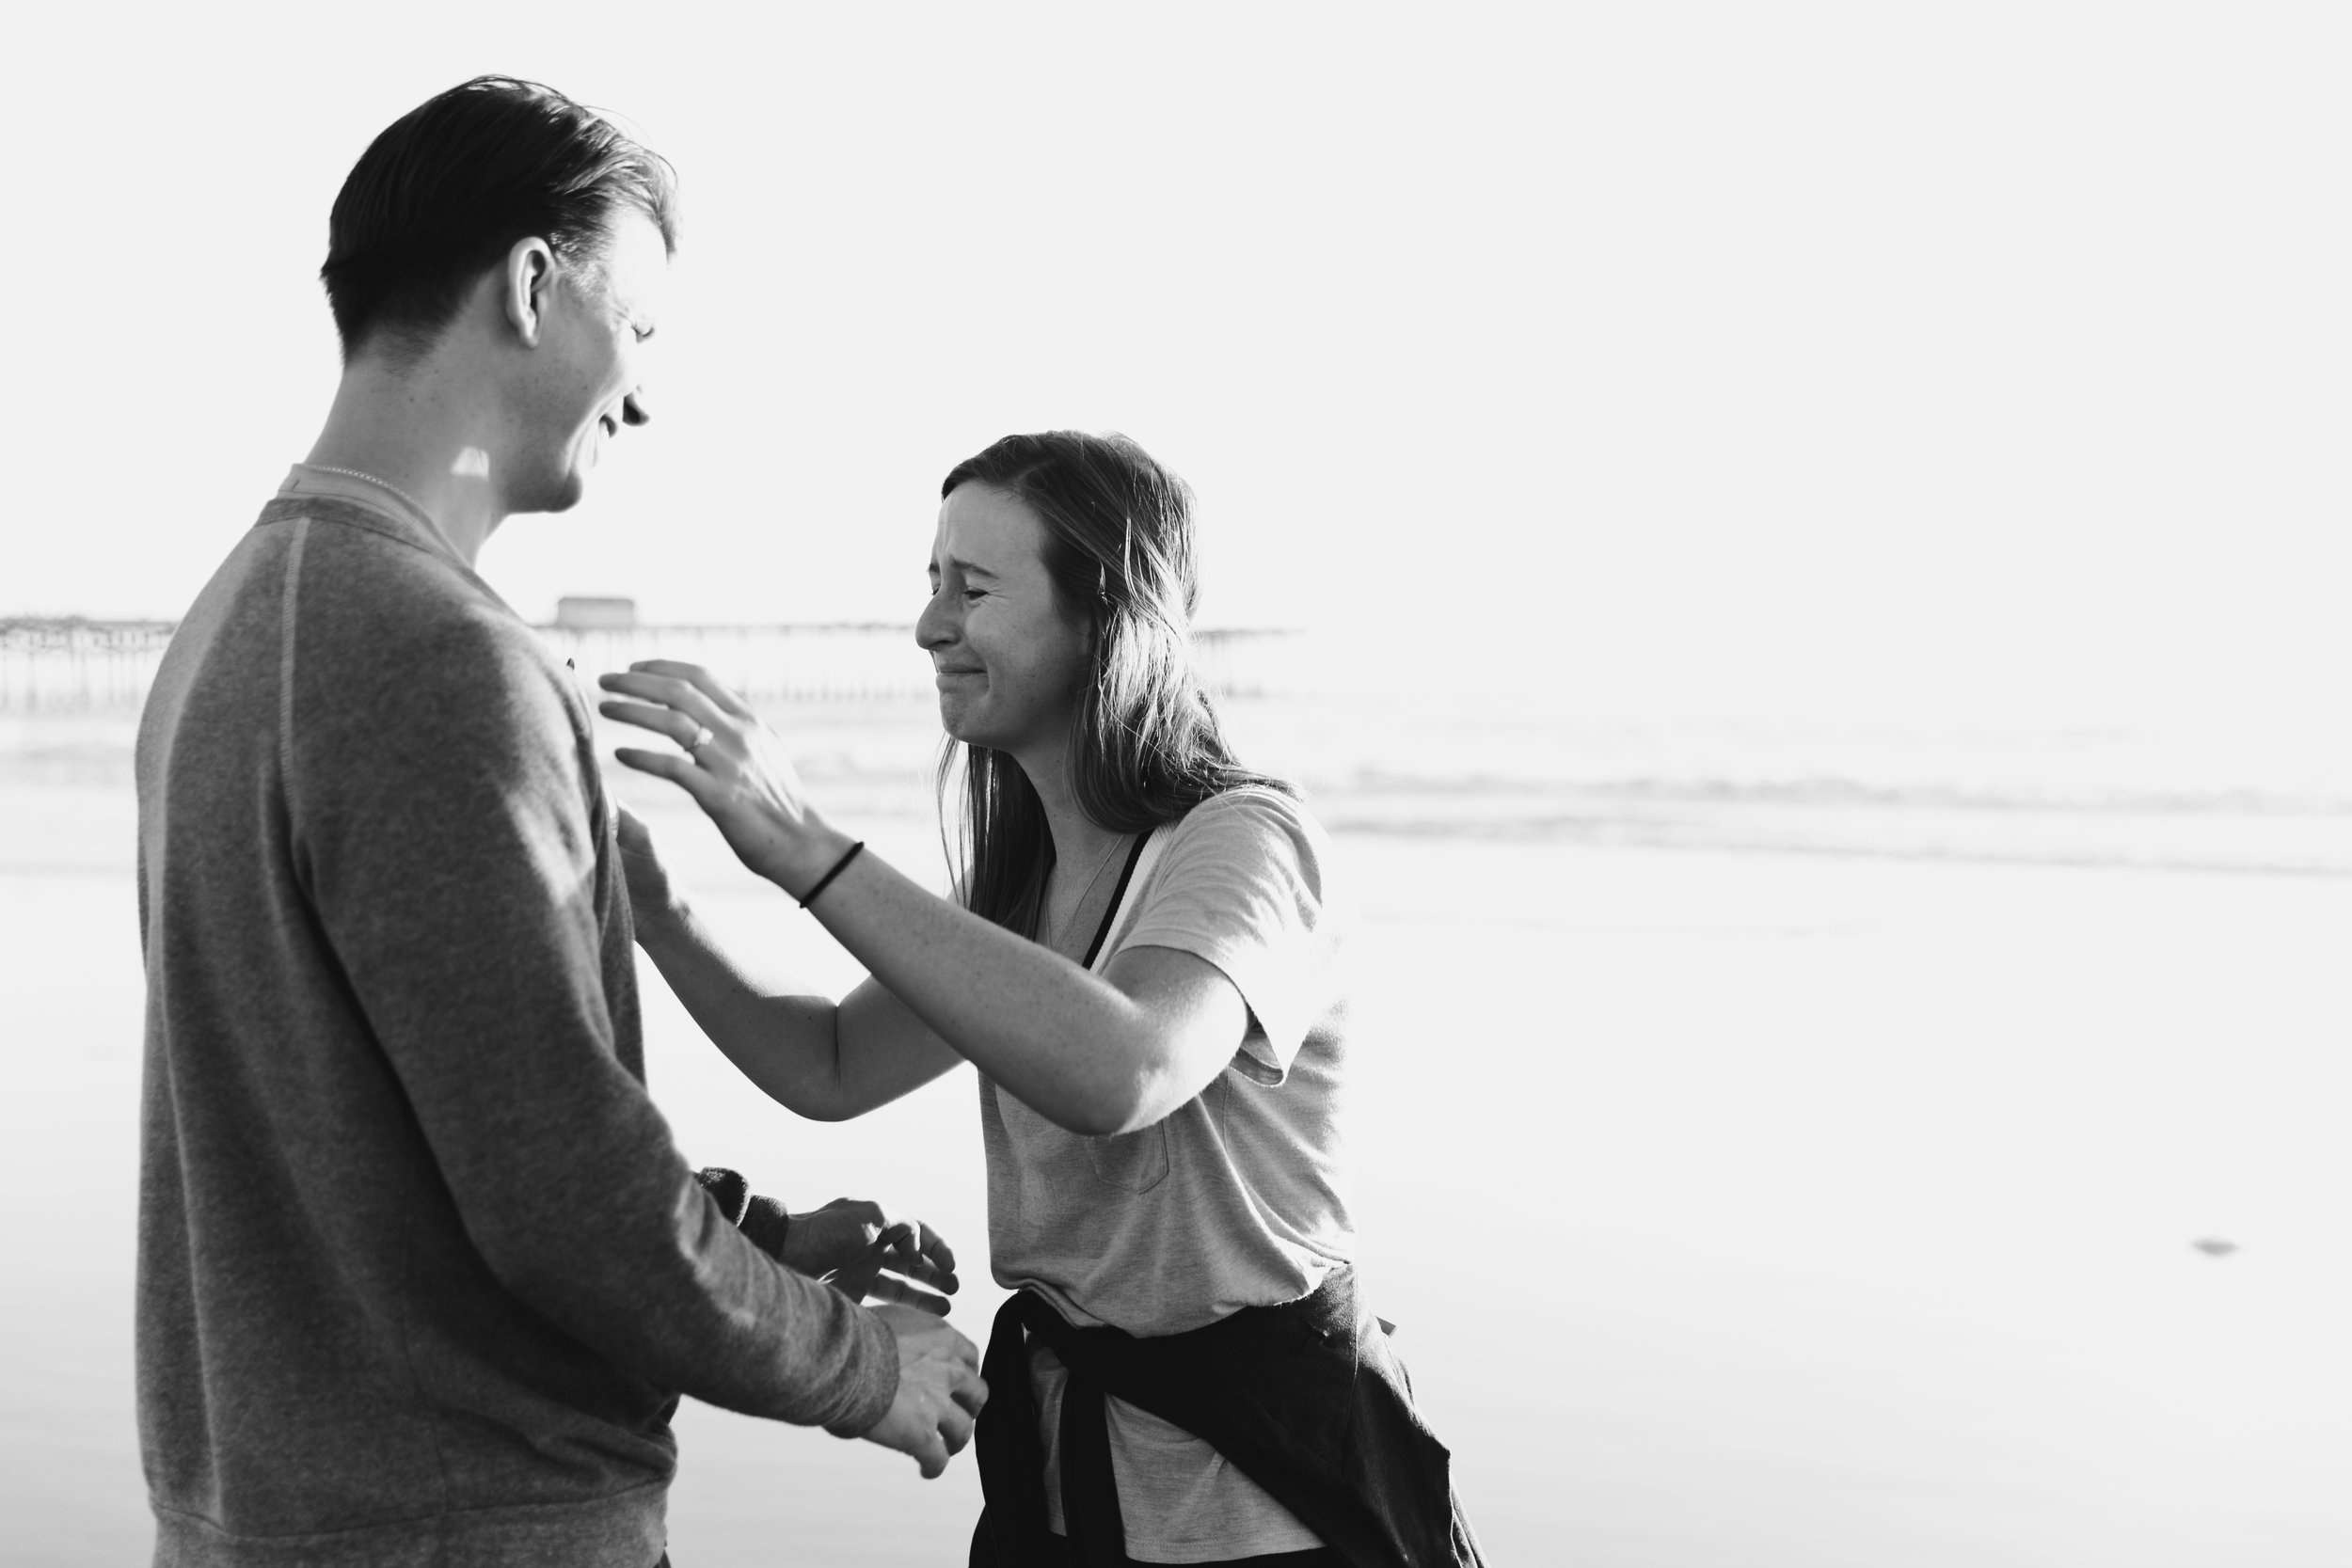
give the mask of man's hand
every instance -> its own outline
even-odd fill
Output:
[[[783,1262],[801,1273],[822,1279],[857,1300],[904,1304],[939,1317],[950,1308],[946,1298],[959,1289],[952,1250],[929,1226],[915,1220],[892,1220],[879,1203],[843,1197],[810,1212],[791,1214],[786,1233]]]
[[[926,1480],[942,1475],[951,1457],[970,1442],[975,1419],[986,1402],[988,1388],[978,1374],[980,1357],[977,1347],[957,1330],[922,1311],[905,1306],[884,1306],[873,1309],[896,1337],[899,1360],[898,1388],[888,1412],[876,1426],[863,1434],[865,1439],[914,1457]]]

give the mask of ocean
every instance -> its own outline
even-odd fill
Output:
[[[2352,1092],[2352,752],[2300,735],[2110,727],[2016,731],[1606,720],[1514,697],[1236,699],[1226,712],[1247,759],[1303,782],[1360,913],[1353,1133],[1366,1285],[1406,1362],[1492,1561],[1683,1568],[2340,1564],[2352,1559],[2351,1145],[2340,1127]],[[0,1113],[0,1230],[17,1283],[0,1301],[0,1561],[80,1566],[139,1560],[151,1541],[133,1430],[129,1334],[140,1006],[125,713],[0,720],[0,1010],[22,1067]],[[734,1164],[797,1204],[871,1195],[933,1222],[957,1246],[967,1280],[953,1319],[978,1338],[992,1312],[973,1082],[963,1071],[857,1123],[805,1124],[758,1096],[698,1035],[647,969],[649,1078],[691,1159]],[[959,1562],[977,1501],[969,1456],[928,1484],[897,1454],[687,1403],[671,1529],[678,1567]],[[896,700],[774,708],[820,806],[909,871],[938,876],[928,707]],[[625,782],[734,946],[779,974],[840,989],[858,972],[786,897],[750,878],[666,785]]]

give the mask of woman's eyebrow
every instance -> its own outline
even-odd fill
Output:
[[[948,557],[948,563],[964,576],[983,578],[993,580],[999,580],[999,575],[983,566],[954,557]]]

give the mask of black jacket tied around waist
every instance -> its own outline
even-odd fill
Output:
[[[972,1568],[1025,1568],[1043,1559],[1047,1533],[1041,1449],[1027,1362],[1030,1335],[1049,1345],[1069,1370],[1060,1413],[1060,1482],[1071,1561],[1092,1568],[1125,1562],[1123,1525],[1112,1468],[1104,1399],[1114,1395],[1206,1441],[1355,1568],[1484,1568],[1478,1546],[1450,1486],[1449,1454],[1415,1411],[1404,1369],[1388,1345],[1384,1325],[1359,1308],[1353,1270],[1341,1270],[1307,1297],[1278,1307],[1244,1308],[1202,1328],[1165,1337],[1138,1338],[1113,1327],[1076,1328],[1032,1290],[1016,1292],[996,1315],[982,1370],[991,1396],[977,1426],[977,1460],[986,1505],[972,1545]]]

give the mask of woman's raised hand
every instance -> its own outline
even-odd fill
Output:
[[[648,826],[625,805],[615,801],[618,812],[617,832],[618,846],[634,919],[641,926],[670,915],[678,895]]]
[[[743,701],[699,666],[670,660],[646,660],[598,678],[602,689],[638,701],[603,700],[598,708],[607,718],[651,731],[675,741],[684,753],[632,748],[617,750],[617,761],[678,784],[701,806],[746,866],[792,892],[815,880],[841,851],[813,810],[781,742]]]

